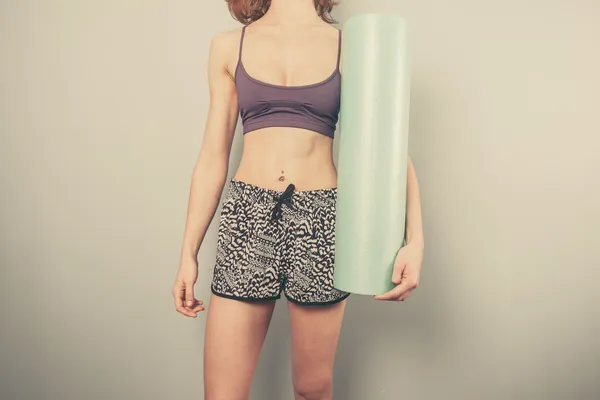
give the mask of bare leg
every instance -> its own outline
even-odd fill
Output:
[[[212,294],[208,308],[204,349],[204,390],[205,400],[245,400],[249,399],[251,384],[261,349],[265,339],[276,301],[246,302],[219,297]]]
[[[346,300],[335,304],[324,306],[303,306],[289,302],[290,321],[292,345],[292,376],[294,388],[295,400],[332,400],[332,388],[333,366],[346,303]]]

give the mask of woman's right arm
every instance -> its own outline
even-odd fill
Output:
[[[179,268],[173,290],[173,294],[177,311],[187,316],[196,317],[198,312],[204,309],[202,302],[195,299],[193,291],[198,272],[197,255],[208,227],[215,214],[227,177],[230,152],[238,115],[238,104],[234,82],[227,66],[234,48],[233,43],[237,43],[229,32],[219,34],[213,37],[210,44],[208,67],[209,93],[210,99],[208,115],[201,147],[193,172]]]

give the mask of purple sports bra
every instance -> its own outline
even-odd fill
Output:
[[[341,30],[339,30],[337,63],[335,69],[329,77],[320,82],[312,84],[299,86],[285,86],[271,84],[257,80],[250,76],[245,69],[242,62],[242,48],[245,30],[244,26],[241,34],[238,61],[235,72],[235,82],[244,134],[254,130],[269,127],[293,127],[311,130],[333,138],[340,109],[341,76],[339,68],[341,49]]]

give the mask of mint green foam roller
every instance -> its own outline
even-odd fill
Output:
[[[338,198],[337,202],[334,286],[338,289],[356,294],[371,295],[381,294],[393,288],[392,278],[395,256],[404,243],[406,208],[406,191],[410,73],[407,24],[404,18],[389,14],[365,14],[350,18],[343,27],[343,62],[338,157]]]

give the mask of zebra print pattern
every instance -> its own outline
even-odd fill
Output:
[[[335,216],[337,193],[336,188],[293,192],[290,204],[282,204],[278,219],[272,220],[273,210],[283,192],[259,187],[240,181],[232,180],[220,214],[216,261],[211,288],[214,295],[245,301],[279,299],[282,292],[289,301],[300,304],[311,305],[332,304],[346,299],[350,294],[333,288],[333,279],[335,240]]]

